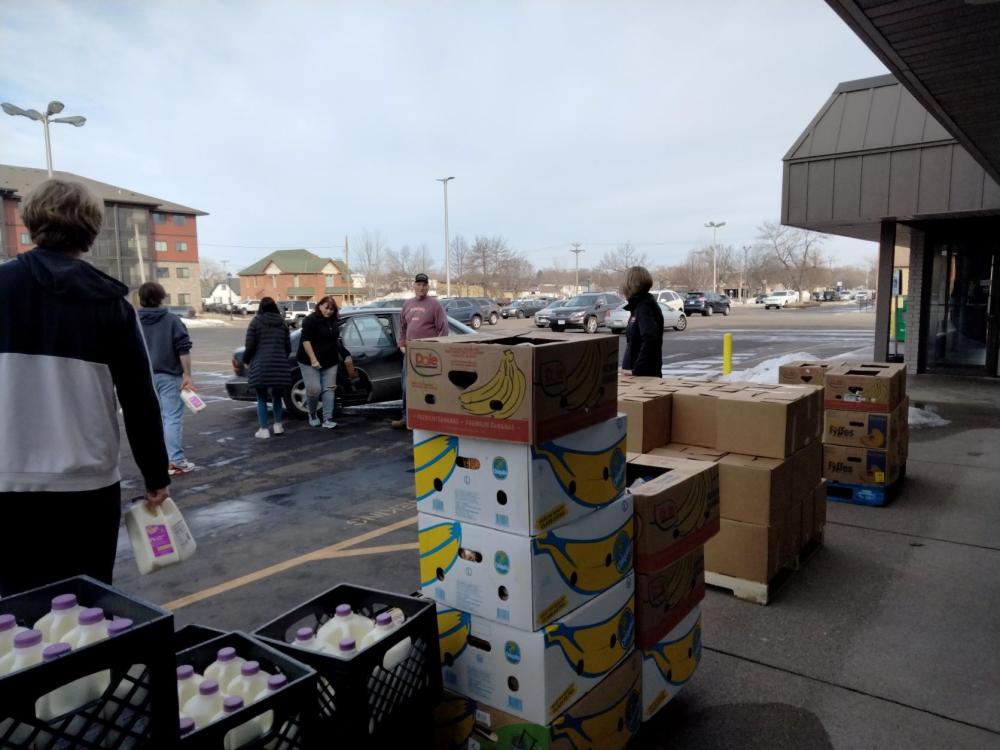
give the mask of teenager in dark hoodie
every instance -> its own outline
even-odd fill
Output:
[[[649,292],[652,286],[652,279],[648,270],[640,265],[628,269],[625,282],[621,289],[622,295],[628,299],[624,308],[631,313],[626,329],[626,346],[622,364],[622,368],[636,376],[662,377],[662,347],[664,327],[663,315],[658,303]]]
[[[248,383],[257,392],[257,411],[259,428],[255,434],[256,439],[269,439],[267,410],[269,395],[272,405],[274,435],[284,434],[282,419],[282,401],[290,381],[290,372],[288,359],[291,349],[289,331],[275,301],[270,297],[264,297],[260,301],[258,310],[248,327],[243,358],[245,364],[249,366]]]
[[[147,355],[132,306],[127,301],[128,288],[82,259],[100,230],[104,206],[81,184],[49,179],[32,190],[21,203],[23,220],[37,247],[0,267],[0,450],[0,597],[85,573],[111,584],[120,520],[120,487],[118,407],[119,403],[133,456],[144,480],[146,505],[155,506],[166,500],[169,481],[160,413]]]
[[[183,447],[183,431],[184,405],[180,392],[185,389],[195,390],[192,382],[190,352],[192,345],[186,328],[179,317],[160,306],[167,295],[163,286],[155,282],[146,282],[139,287],[139,319],[152,367],[154,384],[160,401],[164,434],[169,460],[169,473],[173,475],[182,474],[195,469],[195,464],[186,458]]]

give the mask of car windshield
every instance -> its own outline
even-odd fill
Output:
[[[705,298],[705,292],[687,292],[687,298],[692,299],[692,298],[696,299]]]
[[[595,305],[600,295],[596,294],[584,294],[572,298],[567,302],[565,306],[570,307],[585,307]]]

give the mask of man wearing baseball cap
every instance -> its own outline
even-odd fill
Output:
[[[407,367],[406,348],[408,341],[417,339],[444,336],[448,334],[447,316],[442,306],[435,297],[428,297],[429,281],[427,274],[419,273],[415,275],[414,287],[415,297],[406,301],[403,306],[401,316],[401,331],[399,347],[403,353],[402,376],[403,405],[401,418],[392,422],[392,427],[403,430],[407,425],[406,402],[406,373]]]

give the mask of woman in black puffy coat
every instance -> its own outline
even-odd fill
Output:
[[[245,343],[244,362],[249,367],[248,384],[256,390],[259,428],[255,434],[256,439],[269,439],[267,408],[270,395],[274,420],[272,429],[275,435],[283,434],[282,413],[283,398],[290,383],[290,371],[288,359],[290,352],[290,336],[284,320],[274,300],[265,296],[260,302],[258,311],[248,326]]]
[[[662,347],[664,327],[663,315],[658,303],[649,292],[652,286],[652,279],[648,270],[640,265],[629,268],[621,292],[628,300],[625,307],[631,314],[626,330],[626,345],[622,367],[636,376],[662,377]]]

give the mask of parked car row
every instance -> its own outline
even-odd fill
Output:
[[[672,328],[677,331],[684,331],[687,326],[687,319],[684,312],[669,306],[666,301],[658,300],[658,304],[664,317],[664,328]],[[610,313],[608,320],[608,326],[612,333],[624,333],[632,313],[625,309],[624,302]]]
[[[728,316],[731,309],[731,299],[726,295],[713,292],[692,291],[687,293],[683,301],[683,311],[686,315],[699,314],[707,316],[718,313]]]

